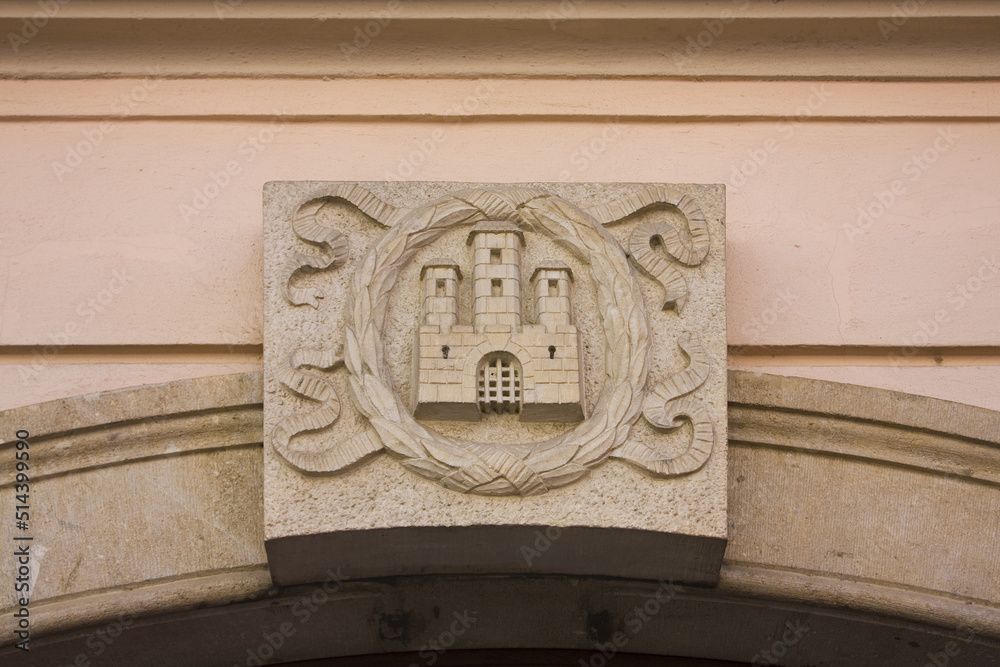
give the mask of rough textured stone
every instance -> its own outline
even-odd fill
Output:
[[[32,579],[30,593],[33,637],[89,623],[107,623],[124,615],[155,613],[163,609],[247,599],[267,588],[262,524],[261,375],[257,372],[177,381],[62,399],[1,412],[0,499],[7,508],[15,505],[13,438],[17,431],[28,431],[31,482],[29,531],[20,533],[10,520],[0,525],[0,537],[12,545],[15,535],[30,535]],[[4,593],[0,633],[13,637],[13,585]]]
[[[207,665],[240,663],[286,620],[297,632],[282,648],[282,659],[404,651],[437,638],[439,612],[466,608],[479,612],[482,631],[463,639],[465,647],[540,646],[581,649],[594,646],[587,633],[627,623],[628,612],[657,593],[660,583],[556,576],[498,576],[484,567],[475,576],[346,581],[330,594],[316,586],[274,589],[264,561],[260,490],[260,450],[248,445],[261,439],[259,373],[193,380],[78,397],[0,413],[4,433],[19,426],[31,429],[48,517],[66,517],[88,506],[114,506],[128,522],[95,525],[47,520],[38,536],[50,547],[38,575],[44,592],[31,606],[33,636],[32,665],[66,665],[82,653],[96,664],[138,664],[155,653],[159,664]],[[641,633],[629,636],[628,650],[747,661],[774,642],[785,621],[802,620],[812,631],[788,656],[790,663],[913,665],[955,640],[968,664],[987,664],[1000,639],[1000,566],[989,548],[1000,502],[996,488],[1000,413],[922,397],[829,382],[731,372],[729,397],[733,444],[729,476],[732,530],[717,589],[684,587]],[[566,528],[537,559],[558,568],[579,563],[573,531]],[[98,658],[86,642],[96,630],[116,630],[123,619],[134,621]],[[95,448],[89,437],[103,426],[119,446]],[[193,526],[163,541],[150,538],[163,524]],[[307,596],[324,611],[303,622],[301,602]],[[597,563],[615,554],[603,544],[586,555]],[[11,637],[12,609],[2,609],[2,633]],[[476,528],[437,528],[475,540]],[[163,503],[167,488],[186,501]],[[622,530],[615,538],[642,539],[643,534]],[[417,538],[404,546],[418,551],[426,544]],[[0,660],[16,654],[9,646],[0,650]],[[179,444],[171,453],[162,446],[171,439]],[[116,567],[94,568],[102,560]]]
[[[269,183],[265,191],[265,508],[269,556],[277,582],[314,581],[333,556],[372,576],[429,571],[465,571],[487,563],[498,571],[569,571],[588,574],[670,576],[703,583],[714,582],[726,535],[724,208],[723,186],[625,184],[301,183]],[[529,557],[535,536],[523,526],[551,527],[580,553],[579,562]],[[521,395],[504,411],[477,400],[476,388],[488,391],[491,354],[498,376],[517,373]],[[403,548],[424,529],[468,527],[475,540],[451,531],[418,551]],[[582,557],[591,548],[605,551],[606,560]],[[653,562],[674,568],[654,575]]]

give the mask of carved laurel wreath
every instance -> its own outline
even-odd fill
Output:
[[[335,472],[385,447],[409,470],[457,491],[488,495],[532,495],[571,483],[610,457],[625,460],[661,477],[697,471],[710,458],[715,436],[710,413],[691,394],[707,380],[710,363],[699,342],[685,333],[677,341],[690,365],[647,392],[650,330],[639,285],[625,252],[603,226],[659,202],[675,206],[687,216],[691,241],[685,241],[667,222],[639,225],[630,237],[631,260],[665,287],[667,308],[682,309],[687,292],[683,277],[659,252],[688,265],[698,265],[708,253],[709,235],[704,215],[694,200],[663,187],[640,186],[632,196],[603,206],[584,210],[553,194],[535,189],[475,189],[458,192],[411,210],[393,208],[357,186],[337,186],[326,196],[349,201],[390,228],[357,266],[352,280],[342,360],[329,352],[297,350],[277,373],[279,381],[296,394],[324,403],[312,413],[287,417],[275,427],[270,442],[281,457],[303,472]],[[545,235],[566,247],[591,267],[607,342],[605,383],[590,417],[556,438],[528,445],[481,443],[451,438],[428,429],[415,420],[393,386],[382,339],[391,294],[403,268],[417,252],[454,227],[484,220],[504,220]],[[302,366],[330,369],[341,362],[347,367],[353,402],[375,430],[316,453],[297,452],[288,445],[294,434],[328,427],[339,415],[339,401],[330,381],[300,372]],[[286,267],[287,280],[300,268],[322,269],[346,255],[346,239],[315,221],[316,208],[306,204],[292,226],[300,237],[326,249],[318,258],[298,254]],[[675,429],[686,419],[694,424],[692,440],[684,454],[668,460],[639,442],[627,442],[627,436],[641,413],[656,428]],[[293,303],[316,303],[316,293],[287,287],[285,296]]]

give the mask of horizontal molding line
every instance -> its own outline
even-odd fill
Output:
[[[845,608],[851,613],[869,613],[884,617],[894,617],[951,629],[963,626],[972,627],[980,632],[979,642],[1000,639],[1000,608],[989,602],[948,593],[909,586],[902,582],[868,579],[769,565],[726,560],[723,565],[718,591],[724,594],[753,597],[809,605],[817,604],[839,611]]]
[[[753,437],[731,436],[728,440],[728,447],[740,447],[748,449],[766,449],[839,459],[873,466],[890,467],[932,475],[950,479],[959,483],[985,485],[994,490],[1000,490],[1000,479],[986,474],[967,474],[961,471],[945,469],[936,465],[933,460],[907,460],[902,456],[872,452],[839,450],[835,448],[790,442],[761,442]],[[753,407],[730,404],[730,432],[742,433],[742,424],[733,429],[734,410],[745,410]],[[940,437],[957,437],[941,432],[928,432]],[[891,423],[883,423],[882,426],[888,428],[905,428]],[[841,421],[848,423],[856,420],[848,417],[840,417]],[[774,412],[773,408],[758,408],[762,412]],[[822,416],[823,413],[798,412],[803,415],[809,414]]]
[[[236,443],[211,446],[173,452],[164,452],[146,455],[140,454],[112,459],[102,462],[35,475],[31,478],[33,482],[45,481],[98,470],[104,470],[120,466],[142,463],[148,463],[161,460],[230,450],[243,449],[254,450],[263,447],[262,438],[255,442]],[[0,490],[6,490],[15,486],[17,481],[11,481],[7,483],[0,484]],[[8,475],[13,480],[13,472]]]
[[[979,598],[951,593],[946,591],[912,585],[902,582],[821,570],[734,559],[724,559],[723,569],[734,572],[786,575],[798,575],[814,578],[830,583],[861,584],[921,595],[941,597],[965,605],[975,604],[1000,610],[1000,606],[986,598]]]
[[[613,17],[590,11],[588,2],[544,2],[528,18],[501,7],[493,16],[456,18],[440,5],[436,15],[409,18],[405,11],[391,17],[385,3],[370,3],[381,18],[324,17],[323,11],[307,18],[245,18],[238,8],[226,16],[206,14],[190,18],[146,18],[137,11],[126,17],[71,18],[58,12],[39,26],[23,15],[0,18],[0,35],[21,37],[15,48],[0,49],[0,77],[15,79],[85,78],[162,76],[185,77],[343,77],[466,78],[471,77],[630,78],[670,76],[692,82],[710,78],[752,79],[807,78],[874,80],[1000,79],[1000,20],[995,8],[962,16],[937,16],[919,11],[901,18],[891,2],[881,2],[878,14],[836,16],[827,11],[801,18],[756,17],[753,10],[766,2],[753,2],[745,12],[732,2],[707,3],[697,16],[679,17],[664,2],[664,16],[652,17],[633,12],[639,3],[624,3]],[[206,3],[203,12],[224,3]],[[31,18],[42,12],[35,6]],[[401,2],[405,7],[424,4]]]
[[[188,0],[159,0],[155,3],[91,1],[86,3],[62,3],[58,15],[63,20],[135,19],[286,20],[293,19],[366,21],[385,17],[388,6],[383,2],[373,3],[367,0],[341,0],[333,4],[326,0],[257,0],[252,3],[229,2],[221,16],[219,7],[212,3],[192,2]],[[747,3],[746,7],[726,2],[709,3],[702,0],[673,0],[668,3],[637,1],[590,0],[573,4],[571,17],[587,20],[642,19],[716,19],[724,9],[735,10],[752,19],[796,20],[806,18],[891,18],[899,0],[880,0],[859,3],[854,0],[826,0],[822,2],[803,2],[787,7],[770,2]],[[461,0],[439,0],[416,3],[402,2],[394,9],[393,16],[398,20],[460,20],[507,19],[548,21],[561,11],[558,3],[539,2],[535,0],[506,0],[502,3]],[[918,17],[951,18],[1000,16],[1000,6],[980,0],[951,0],[943,3],[929,3],[920,6]],[[37,0],[6,0],[0,7],[0,18],[30,17],[39,11]]]
[[[49,345],[26,346],[22,345],[0,346],[0,365],[10,365],[99,364],[230,364],[237,363],[258,364],[262,362],[263,346],[258,344],[227,345],[223,344],[202,344],[198,345],[84,345],[60,347]]]
[[[659,71],[648,73],[582,73],[558,71],[536,73],[512,71],[491,72],[470,69],[465,71],[444,72],[386,73],[381,75],[367,72],[338,72],[331,74],[286,72],[232,73],[190,72],[162,72],[156,79],[162,81],[179,81],[209,83],[219,81],[257,82],[292,81],[306,83],[352,82],[377,80],[387,82],[423,81],[429,82],[498,80],[523,82],[556,81],[579,83],[602,82],[641,83],[656,83],[669,82],[693,84],[712,83],[816,83],[820,82],[864,84],[943,84],[1000,83],[1000,74],[930,74],[910,75],[831,73],[748,73],[675,75]],[[143,80],[143,72],[125,73],[88,71],[51,73],[43,72],[30,74],[5,72],[0,62],[0,82],[19,83],[37,82],[54,83]]]
[[[731,366],[902,366],[933,367],[968,366],[1000,366],[1000,346],[965,346],[916,348],[901,346],[737,346],[729,345],[728,358]]]
[[[141,616],[157,616],[186,610],[252,601],[271,593],[274,589],[266,563],[251,563],[243,565],[179,574],[135,583],[131,582],[94,590],[89,590],[33,601],[33,635],[46,636],[89,625],[94,626],[96,619],[108,620],[126,614]],[[7,619],[13,619],[12,607],[2,611],[0,630],[13,637],[14,624]]]
[[[234,566],[186,573],[145,580],[137,584],[131,583],[97,589],[93,589],[41,599],[34,603],[39,611],[45,610],[46,605],[57,605],[72,601],[80,600],[110,594],[131,592],[150,587],[181,583],[211,578],[249,575],[251,579],[256,580],[255,574],[265,572],[270,581],[270,574],[266,563]],[[14,605],[0,609],[0,614],[5,616],[14,610]],[[273,584],[267,587],[274,590]]]
[[[286,121],[299,122],[391,120],[408,121],[570,120],[695,121],[742,122],[787,120],[809,122],[837,121],[952,121],[989,122],[996,117],[989,101],[1000,100],[1000,82],[868,82],[804,80],[782,81],[594,80],[558,79],[339,79],[328,81],[312,79],[154,79],[130,78],[71,80],[0,80],[0,120],[7,122],[54,121],[109,122],[164,121]]]
[[[912,348],[897,346],[730,346],[728,350],[729,365],[744,366],[913,366],[936,367],[963,366],[1000,366],[1000,346],[967,346]],[[165,364],[192,363],[196,364],[237,363],[260,364],[264,348],[261,344],[123,345],[80,345],[61,347],[41,344],[0,346],[0,365],[65,364]]]
[[[904,123],[995,123],[999,118],[991,116],[962,115],[942,116],[874,116],[866,115],[812,116],[800,119],[786,115],[757,116],[664,114],[653,116],[647,115],[594,113],[570,115],[560,114],[541,114],[495,113],[491,114],[468,114],[460,117],[463,123],[501,122],[508,123],[533,122],[594,122],[660,123],[664,122],[685,123],[772,123],[786,121],[797,123],[877,123],[881,122]],[[139,115],[122,118],[111,116],[73,116],[63,115],[41,116],[4,116],[0,112],[0,123],[60,122],[93,124],[105,121],[134,123],[141,122],[204,122],[275,123],[275,115],[260,114],[230,115]],[[320,115],[302,114],[282,116],[280,122],[300,124],[330,122],[347,123],[396,122],[456,123],[458,116],[442,114],[400,114],[342,115],[328,114]]]

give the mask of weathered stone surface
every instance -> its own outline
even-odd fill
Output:
[[[725,660],[725,667],[764,662],[764,651],[784,654],[778,665],[805,667],[816,665],[902,667],[929,665],[928,653],[940,654],[952,641],[961,653],[951,664],[985,667],[995,664],[996,644],[971,628],[941,628],[881,619],[843,609],[831,610],[800,603],[778,603],[751,595],[736,597],[731,591],[681,586],[669,583],[569,577],[480,577],[416,576],[372,582],[333,581],[285,589],[266,601],[230,605],[226,608],[170,614],[140,624],[125,632],[94,665],[140,665],[154,651],[160,667],[207,667],[259,664],[249,656],[274,656],[260,665],[346,656],[366,656],[356,661],[368,665],[423,665],[435,656],[437,665],[530,664],[543,654],[549,665],[600,664],[613,647],[617,654],[608,664],[617,667],[649,667],[660,664],[714,666],[720,663],[668,656]],[[54,637],[32,654],[34,667],[66,667],[86,646],[79,634]],[[534,647],[529,655],[499,650]]]
[[[497,572],[548,571],[653,576],[653,563],[672,563],[669,575],[700,583],[714,582],[726,536],[724,207],[723,186],[306,182],[268,184],[265,193],[265,506],[270,564],[279,584],[314,580],[334,552],[370,576],[430,571],[455,572],[486,564]],[[532,558],[528,525],[562,531],[579,560]],[[430,542],[421,530],[470,528],[475,540],[451,530]],[[605,562],[582,555],[599,546],[608,549]],[[405,548],[412,538],[424,545],[420,550]]]
[[[0,538],[12,545],[15,535],[31,535],[31,630],[36,638],[71,627],[204,604],[249,598],[268,589],[262,528],[261,375],[257,372],[186,380],[85,395],[0,412],[0,500],[6,508],[15,506],[13,435],[27,430],[30,459],[29,530],[18,531],[11,520],[0,523]],[[3,597],[0,634],[13,637],[13,586],[8,586]]]
[[[208,665],[240,663],[285,621],[296,631],[281,649],[282,659],[416,650],[442,632],[434,608],[478,611],[480,624],[457,645],[470,648],[530,645],[578,649],[593,648],[588,629],[626,623],[630,610],[656,596],[660,583],[556,576],[498,576],[485,565],[470,577],[427,576],[375,582],[351,579],[329,591],[321,585],[274,589],[264,560],[260,488],[260,377],[258,373],[192,380],[77,397],[0,413],[2,431],[30,428],[46,515],[36,536],[49,548],[38,574],[40,596],[31,604],[33,638],[32,665],[66,665],[83,653],[94,664],[142,664],[145,655],[158,654],[158,664]],[[968,664],[988,664],[1000,638],[1000,566],[990,545],[1000,512],[998,440],[1000,413],[918,396],[828,382],[735,372],[729,374],[732,459],[729,475],[732,529],[717,589],[683,587],[628,644],[629,651],[747,661],[772,644],[785,621],[801,621],[812,629],[789,655],[795,665],[839,660],[845,664],[911,665],[955,640]],[[577,529],[564,529],[535,559],[555,569],[579,565]],[[134,622],[98,657],[86,642],[96,630],[115,630],[124,618]],[[431,540],[450,530],[461,536],[460,544],[483,539],[475,527],[431,529]],[[592,546],[586,557],[599,563],[615,554],[607,541]],[[387,550],[424,549],[424,540],[386,543]],[[1,609],[2,634],[12,636],[12,609]],[[302,599],[313,599],[319,611],[302,620]],[[614,538],[641,541],[646,534],[621,530]],[[115,507],[119,522],[87,507]],[[533,531],[523,542],[532,549],[546,544]],[[89,438],[103,428],[109,437],[102,448]],[[150,539],[169,523],[171,539]],[[16,654],[9,646],[0,650],[0,661]],[[659,552],[664,563],[683,551]],[[352,555],[340,552],[334,570]],[[438,556],[461,560],[462,552]]]

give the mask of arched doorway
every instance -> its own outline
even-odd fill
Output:
[[[482,414],[517,414],[521,413],[522,397],[522,380],[523,374],[521,365],[517,358],[508,352],[493,352],[482,357],[477,369],[477,388],[479,409]]]

